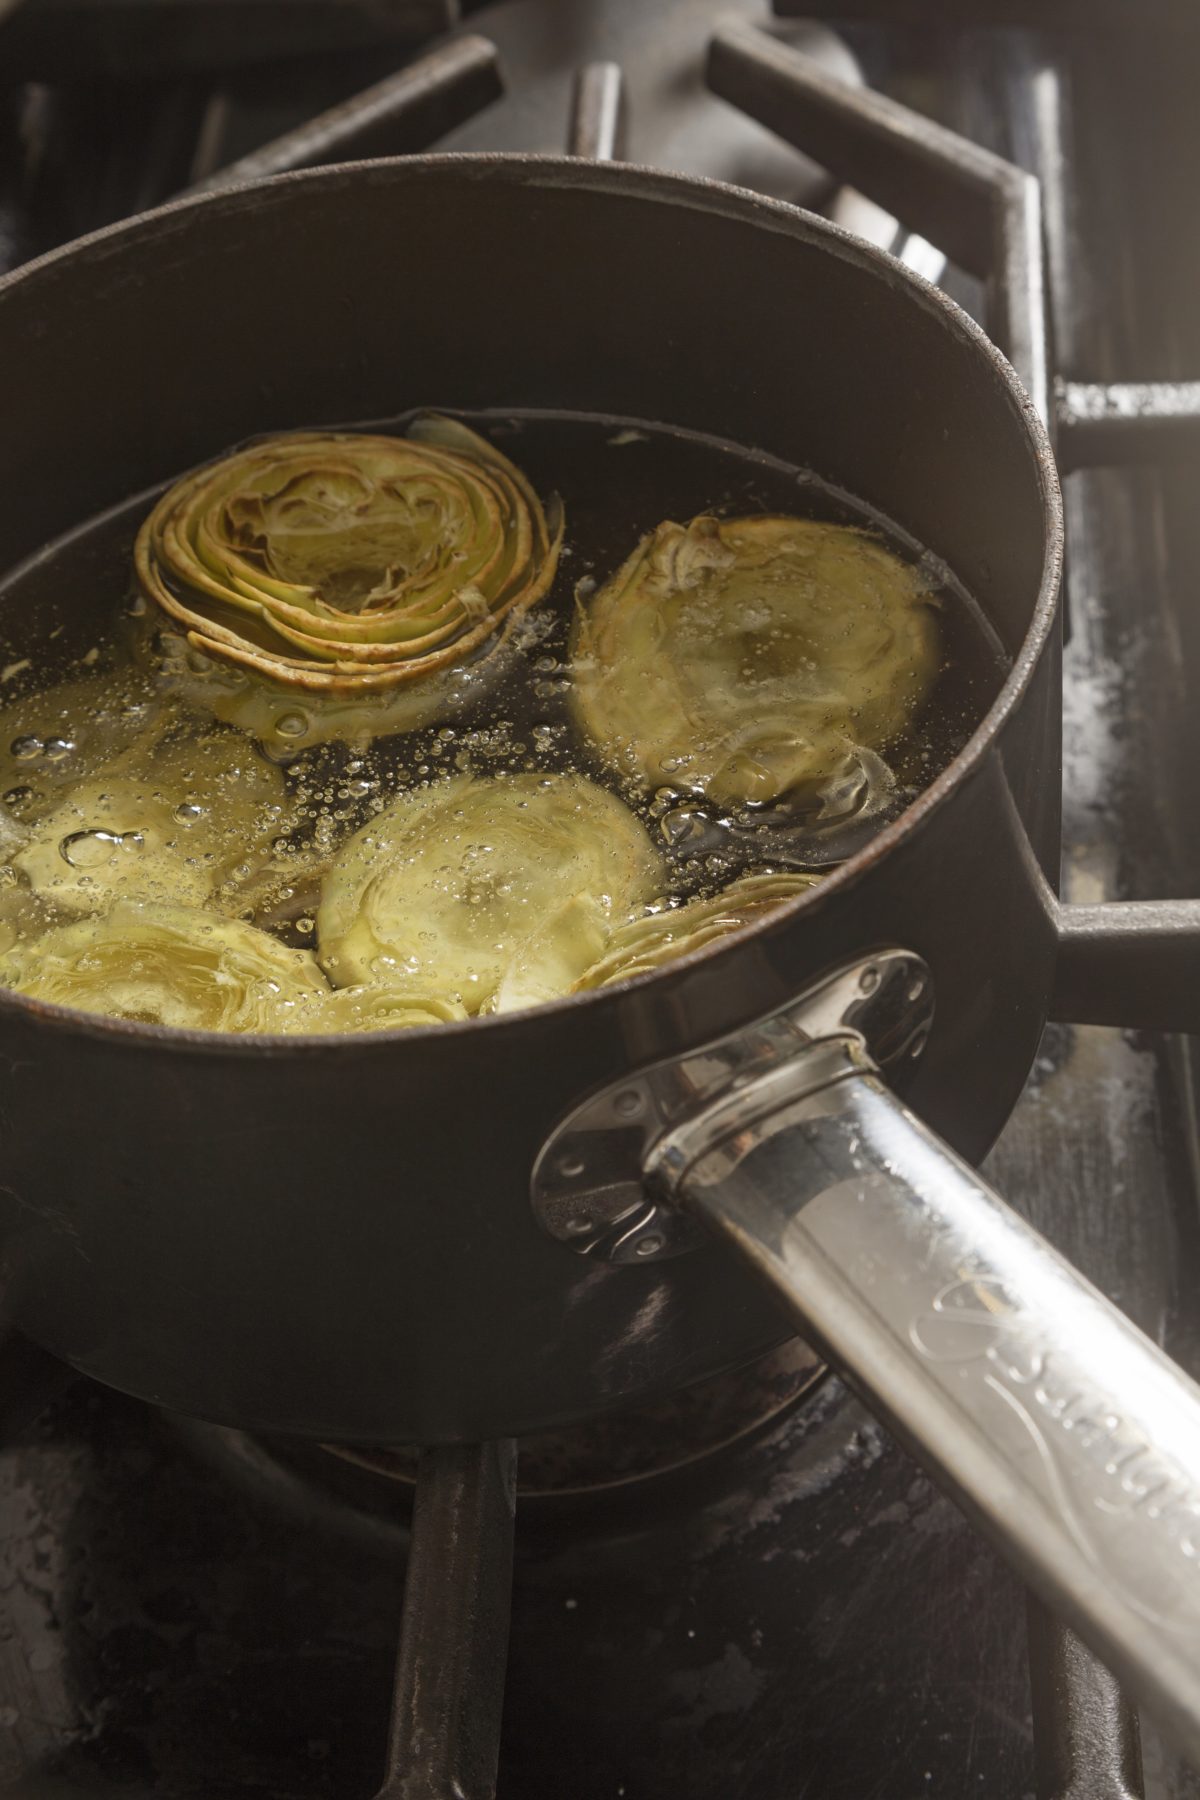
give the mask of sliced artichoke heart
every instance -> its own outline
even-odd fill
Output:
[[[644,539],[618,573],[579,610],[573,636],[574,704],[580,725],[616,769],[649,790],[664,785],[705,794],[720,804],[766,803],[788,794],[811,792],[817,805],[822,783],[846,778],[857,748],[879,749],[908,729],[937,672],[940,648],[935,599],[919,572],[861,529],[795,518],[757,517],[723,520],[703,515],[685,526],[666,521]]]
[[[119,1018],[187,1029],[276,1033],[309,1028],[301,1021],[321,1003],[327,987],[311,952],[290,949],[255,927],[193,908],[122,901],[107,916],[77,921],[21,942],[0,957],[0,983],[35,999]]]
[[[678,907],[660,907],[628,922],[612,933],[604,953],[574,982],[575,992],[595,988],[643,974],[712,944],[808,890],[821,878],[814,873],[764,871],[740,877],[715,897],[696,899]]]
[[[493,1005],[502,990],[508,1007],[564,992],[595,956],[604,925],[622,918],[656,891],[662,882],[662,862],[640,822],[615,795],[579,776],[522,774],[488,779],[459,776],[403,795],[345,844],[324,883],[317,921],[321,963],[335,986],[376,983],[400,991],[443,994],[474,1014]]]
[[[76,912],[99,911],[118,898],[137,898],[197,906],[210,897],[231,870],[268,853],[270,844],[290,823],[281,771],[256,754],[248,739],[219,730],[198,736],[157,732],[139,740],[44,811],[35,808],[21,822],[28,840],[12,857],[13,864],[30,885],[53,906]]]
[[[570,993],[581,970],[594,963],[603,953],[611,935],[613,922],[607,907],[591,894],[575,894],[543,921],[535,935],[518,946],[491,1003],[490,1010],[505,1013],[537,1005]]]
[[[4,732],[0,747],[0,792],[21,795],[20,816],[25,817],[29,804],[46,804],[55,793],[79,783],[126,751],[132,736],[158,737],[166,704],[147,673],[125,665],[115,669],[103,669],[20,697],[4,708]]]

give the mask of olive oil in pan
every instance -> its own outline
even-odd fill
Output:
[[[464,416],[464,421],[516,463],[541,497],[561,496],[567,529],[552,590],[515,627],[512,650],[493,668],[468,664],[455,678],[452,707],[433,724],[362,743],[308,742],[310,699],[283,695],[267,747],[191,705],[167,700],[146,644],[158,622],[131,580],[133,543],[154,498],[143,495],[77,529],[11,575],[0,589],[0,792],[3,798],[4,932],[9,942],[89,912],[115,893],[210,908],[269,930],[284,948],[312,949],[322,880],[335,849],[401,793],[452,776],[581,774],[613,790],[640,817],[665,860],[664,904],[712,894],[756,868],[820,869],[852,852],[935,776],[964,743],[997,693],[1007,666],[998,641],[975,604],[944,569],[893,526],[810,474],[738,446],[637,421],[536,413]],[[722,808],[667,772],[653,787],[621,777],[582,731],[572,697],[571,635],[578,612],[664,519],[685,523],[704,513],[730,520],[776,515],[859,527],[919,571],[937,601],[938,673],[904,733],[820,794]],[[31,850],[18,836],[49,823],[57,837]],[[354,429],[402,433],[413,415]],[[250,841],[270,845],[269,857],[246,857]]]

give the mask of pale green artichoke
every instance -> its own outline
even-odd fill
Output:
[[[938,670],[939,642],[936,602],[922,576],[863,530],[782,516],[729,519],[701,516],[685,526],[666,521],[644,539],[617,574],[580,608],[573,636],[574,701],[578,722],[616,771],[649,790],[664,786],[703,794],[720,805],[770,802],[786,795],[811,795],[819,804],[821,785],[847,777],[860,747],[877,751],[908,729]]]
[[[275,1033],[314,1028],[304,1022],[320,1008],[328,991],[312,953],[290,949],[255,927],[191,908],[125,901],[104,916],[73,923],[20,942],[0,957],[0,983],[32,998],[118,1018],[195,1030]]]
[[[467,1018],[463,1007],[435,996],[399,995],[372,986],[331,991],[311,951],[291,949],[254,926],[194,908],[123,901],[107,915],[23,936],[0,955],[0,983],[32,998],[118,1018],[195,1030],[281,1034],[337,1034],[373,1032],[439,1024]]]
[[[127,751],[131,741],[147,738],[157,742],[167,704],[148,673],[126,665],[62,682],[41,691],[20,696],[4,707],[0,740],[0,795],[16,790],[18,817],[25,817],[31,806],[46,805],[54,794],[69,789]]]
[[[204,696],[221,715],[282,743],[416,725],[444,711],[446,689],[437,677],[495,649],[509,624],[544,596],[553,581],[562,537],[561,507],[544,508],[523,474],[489,443],[457,421],[431,417],[415,421],[406,437],[342,433],[302,433],[266,439],[183,478],[158,503],[139,532],[134,560],[142,589],[184,634],[190,656],[168,659],[169,672]],[[355,704],[377,702],[356,718]]]
[[[172,731],[160,715],[157,729],[139,738],[81,782],[49,797],[49,806],[33,802],[22,807],[19,826],[24,842],[3,852],[32,888],[54,907],[75,912],[100,912],[122,897],[189,906],[204,903],[234,871],[269,855],[271,843],[292,823],[280,770],[255,754],[249,739],[221,729],[197,735],[178,725]]]
[[[662,886],[663,864],[640,822],[613,794],[578,776],[523,774],[486,780],[460,776],[403,795],[341,848],[324,883],[317,919],[320,961],[335,986],[375,983],[397,993],[439,994],[473,1014],[502,1005],[507,1009],[564,993],[602,950],[611,927]]]
[[[698,899],[677,907],[665,907],[630,921],[611,934],[605,952],[573,983],[576,991],[592,989],[655,970],[666,963],[710,945],[808,890],[820,877],[814,874],[763,872],[741,877],[715,897]]]

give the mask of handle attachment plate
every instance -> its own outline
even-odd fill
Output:
[[[887,949],[837,970],[775,1013],[684,1056],[655,1063],[588,1097],[558,1124],[540,1151],[532,1176],[532,1206],[540,1225],[559,1241],[582,1256],[623,1264],[656,1262],[683,1254],[709,1239],[687,1210],[661,1204],[645,1186],[645,1172],[667,1154],[675,1132],[699,1112],[711,1117],[753,1091],[756,1105],[770,1106],[777,1078],[781,1091],[796,1099],[795,1057],[802,1048],[808,1054],[814,1090],[826,1084],[832,1073],[810,1046],[826,1040],[842,1056],[848,1040],[894,1080],[922,1055],[935,1011],[932,975],[922,959],[907,951]]]

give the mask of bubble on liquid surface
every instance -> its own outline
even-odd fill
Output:
[[[278,735],[288,739],[297,739],[303,736],[309,728],[309,721],[306,715],[298,711],[283,713],[275,721],[275,729]]]
[[[709,815],[696,806],[680,805],[664,813],[658,821],[660,835],[666,847],[676,850],[699,847],[710,843],[720,835]]]
[[[144,834],[136,829],[117,834],[97,827],[70,834],[61,841],[59,851],[64,861],[73,868],[81,870],[94,869],[105,865],[117,854],[138,854],[145,848]]]

